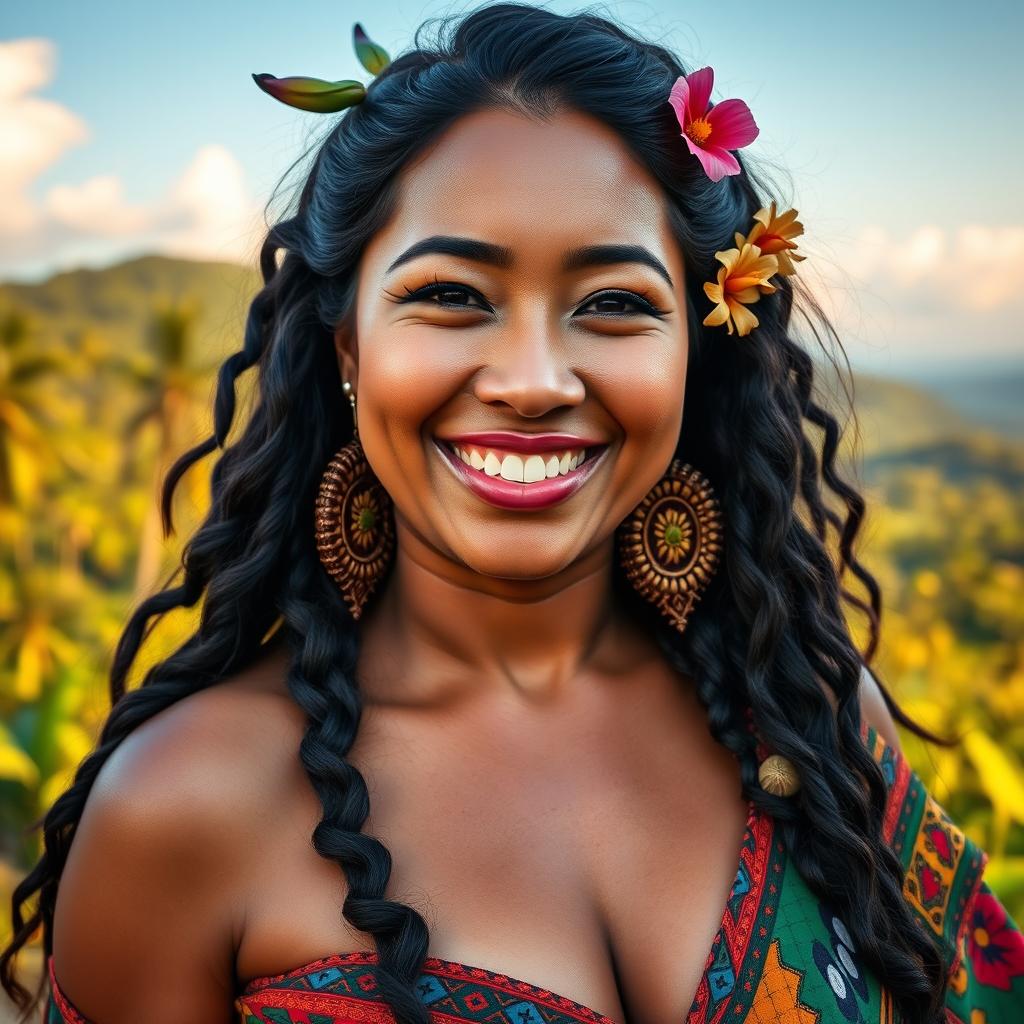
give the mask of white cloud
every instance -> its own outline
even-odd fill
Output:
[[[169,218],[184,216],[184,227],[166,232],[163,248],[166,252],[191,258],[240,259],[249,256],[255,228],[262,227],[262,210],[250,198],[243,169],[234,156],[222,145],[210,144],[200,148],[191,162],[171,190],[167,206]]]
[[[970,272],[965,287],[965,301],[969,308],[982,309],[994,309],[1002,305],[1020,301],[1019,270],[1024,264],[1024,226],[1002,226],[995,229],[970,225],[960,229],[958,236],[963,261]]]
[[[866,225],[852,236],[830,246],[807,244],[800,248],[809,256],[797,270],[832,320],[851,355],[903,362],[925,357],[1023,353],[1024,344],[1017,326],[1024,318],[1024,298],[1018,284],[1019,267],[1024,265],[1024,225],[967,225],[951,228],[928,223],[899,238],[883,225]]]
[[[44,207],[54,221],[82,233],[111,237],[130,235],[146,228],[151,215],[147,209],[141,206],[133,207],[124,201],[121,180],[113,175],[100,175],[77,185],[60,185],[52,187],[45,198]]]
[[[904,240],[893,238],[884,227],[873,225],[862,229],[847,247],[841,258],[845,267],[868,281],[871,285],[893,293],[920,290],[946,307],[984,313],[1019,300],[1019,269],[1024,259],[1024,225],[965,225],[952,230],[933,225],[921,226]]]
[[[111,171],[78,183],[63,183],[51,186],[40,201],[31,196],[31,186],[72,147],[90,139],[88,127],[79,117],[58,103],[30,95],[53,80],[56,51],[51,40],[36,38],[0,42],[0,274],[17,275],[31,269],[55,269],[84,262],[105,262],[142,252],[158,252],[198,259],[249,260],[262,228],[262,208],[251,197],[241,165],[226,147],[213,142],[200,147],[185,168],[156,201],[134,204],[126,198],[122,179]]]
[[[51,81],[55,59],[55,49],[51,41],[39,37],[0,42],[0,236],[23,236],[41,229],[42,214],[28,201],[27,189],[40,173],[54,163],[71,147],[89,139],[88,129],[82,120],[56,102],[29,95]]]

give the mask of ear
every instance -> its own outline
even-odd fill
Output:
[[[334,344],[338,365],[341,380],[350,382],[357,391],[358,359],[358,348],[354,332],[347,322],[341,322],[334,330]]]

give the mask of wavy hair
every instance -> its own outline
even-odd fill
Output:
[[[744,794],[773,816],[793,862],[810,887],[843,917],[864,962],[888,988],[906,1024],[940,1021],[946,981],[942,957],[902,896],[902,868],[881,834],[886,787],[881,770],[861,741],[858,693],[863,670],[877,648],[881,611],[879,585],[852,552],[866,503],[835,466],[843,428],[815,395],[815,365],[790,327],[794,307],[826,352],[815,319],[843,350],[835,331],[813,297],[788,275],[756,305],[760,326],[743,338],[701,325],[708,304],[701,282],[715,278],[715,254],[749,226],[770,192],[740,156],[741,172],[713,183],[684,145],[667,97],[674,80],[688,71],[668,49],[640,38],[589,9],[565,17],[540,7],[503,1],[442,18],[432,46],[420,38],[370,82],[365,100],[340,115],[320,143],[294,207],[269,228],[258,257],[263,281],[248,310],[242,346],[219,369],[212,436],[180,456],[164,478],[160,503],[165,533],[171,534],[174,487],[188,468],[217,449],[210,511],[185,545],[176,577],[135,609],[121,635],[110,670],[111,709],[96,744],[42,820],[45,852],[12,894],[13,939],[0,955],[0,983],[21,1007],[31,1006],[28,991],[13,978],[12,958],[42,924],[44,952],[49,955],[58,882],[93,782],[110,754],[134,729],[166,707],[251,665],[275,628],[291,654],[286,686],[308,719],[299,754],[324,811],[311,837],[317,853],[341,867],[349,885],[342,916],[377,943],[380,993],[400,1024],[429,1024],[430,1014],[413,989],[428,952],[428,924],[415,908],[383,897],[392,867],[387,846],[361,831],[370,807],[364,777],[346,758],[359,729],[362,701],[355,674],[360,632],[314,549],[313,509],[320,476],[331,456],[353,436],[351,414],[340,400],[333,328],[353,311],[360,253],[395,209],[399,174],[416,154],[470,111],[498,107],[543,120],[568,107],[607,123],[660,184],[688,272],[686,306],[691,352],[677,456],[700,468],[716,489],[725,523],[722,564],[681,636],[638,599],[620,574],[614,581],[617,597],[642,617],[671,665],[694,679],[714,737],[740,760]],[[126,692],[126,677],[151,623],[172,609],[194,605],[206,596],[196,632]],[[773,797],[758,786],[754,740],[743,721],[747,707],[764,742],[794,762],[803,780],[799,800]],[[254,368],[259,393],[239,438],[228,447],[239,376]],[[870,636],[863,655],[854,644],[841,605],[845,601],[867,617]],[[898,722],[927,739],[943,743],[907,717],[882,686],[883,699]],[[841,582],[847,571],[865,587],[867,599],[857,598]],[[38,891],[38,907],[25,919],[20,908]]]

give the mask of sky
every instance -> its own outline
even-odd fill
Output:
[[[607,0],[592,4],[549,0],[541,5],[563,14],[587,7],[675,50],[687,71],[710,65],[716,73],[712,101],[738,96],[748,103],[761,133],[741,154],[774,180],[779,210],[796,207],[804,228],[798,272],[830,315],[855,368],[897,375],[922,366],[951,370],[1024,366],[1024,291],[1017,282],[1024,263],[1024,202],[1021,198],[1024,4],[1002,0],[957,3],[941,0],[692,3],[669,0]],[[394,58],[411,44],[414,30],[425,18],[471,10],[477,3],[381,1],[362,9],[313,0],[293,6],[259,0],[142,5],[125,0],[51,1],[0,6],[0,280],[38,281],[64,269],[104,266],[146,252],[253,263],[265,228],[265,205],[281,178],[327,123],[325,117],[285,107],[255,87],[252,72],[369,81],[351,46],[355,20]]]

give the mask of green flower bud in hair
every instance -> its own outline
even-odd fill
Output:
[[[363,67],[373,75],[379,74],[390,62],[390,58],[386,51],[367,36],[360,23],[355,23],[353,34],[355,52]]]
[[[299,76],[283,78],[277,78],[269,74],[253,74],[253,79],[260,88],[283,103],[303,110],[323,113],[339,111],[358,103],[365,97],[366,90],[362,83],[352,80],[330,82],[319,79]]]
[[[366,86],[355,80],[342,80],[333,82],[311,77],[299,76],[279,78],[267,73],[251,75],[259,88],[281,102],[298,109],[321,113],[337,112],[361,102],[366,97]],[[353,30],[353,42],[357,57],[365,69],[376,75],[391,63],[386,51],[368,37],[360,24],[356,23]]]

